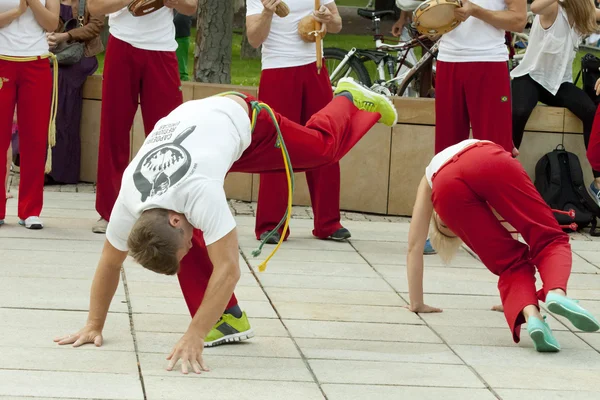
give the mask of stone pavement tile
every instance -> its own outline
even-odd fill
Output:
[[[463,364],[461,360],[454,354],[448,346],[441,344],[392,342],[381,342],[349,340],[315,339],[304,339],[300,338],[295,340],[305,356],[310,359],[353,360],[402,362],[448,364]]]
[[[270,337],[257,335],[255,337],[243,342],[224,345],[211,348],[206,348],[203,353],[206,360],[209,364],[212,356],[260,357],[271,358],[301,358],[300,354],[293,342],[289,337]],[[175,345],[183,336],[183,332],[179,333],[169,333],[139,332],[136,334],[138,347],[140,353],[157,353],[165,357],[170,353]]]
[[[420,314],[421,318],[428,324],[435,329],[439,326],[483,327],[486,328],[497,328],[508,327],[504,314],[499,312],[488,310],[470,310],[467,312],[461,310],[449,309],[440,313]],[[568,330],[562,325],[552,316],[548,315],[546,320],[553,331]]]
[[[380,291],[385,292],[390,290],[389,286],[383,279],[379,278],[341,277],[333,276],[325,278],[320,276],[269,274],[268,270],[258,275],[259,278],[264,287],[268,289],[273,287],[286,288],[301,288],[331,290],[352,290],[375,291]]]
[[[569,278],[568,284],[568,288],[569,292],[573,289],[596,289],[600,288],[600,275],[592,274],[572,274]]]
[[[66,265],[42,263],[38,264],[30,264],[14,263],[7,267],[0,268],[0,277],[29,278],[54,278],[65,277],[70,279],[87,281],[91,285],[96,270],[95,266]],[[3,250],[0,250],[1,255]]]
[[[87,346],[75,349],[67,347],[41,348],[24,347],[22,342],[21,346],[13,347],[0,346],[0,370],[18,370],[41,371],[99,373],[114,374],[129,374],[134,375],[138,373],[136,356],[134,352],[110,351],[99,351],[93,346]]]
[[[587,261],[580,256],[576,252],[572,252],[572,274],[580,273],[591,274],[600,274],[600,268],[597,266]]]
[[[396,385],[427,386],[472,388],[484,388],[484,385],[476,375],[463,365],[425,364],[412,363],[361,361],[315,360],[308,361],[318,380],[322,384],[334,383]]]
[[[460,273],[456,273],[456,278],[452,280],[447,280],[431,279],[427,273],[427,268],[425,268],[425,276],[423,284],[424,294],[472,295],[489,296],[498,295],[497,283],[493,282],[474,282],[468,279],[463,279]],[[406,278],[386,278],[386,281],[392,285],[397,292],[404,293],[408,293],[408,282]],[[426,303],[429,300],[425,299]]]
[[[576,335],[586,342],[591,346],[598,351],[600,351],[600,332],[588,333],[580,332]]]
[[[376,240],[352,240],[352,244],[355,249],[360,253],[377,253],[401,256],[405,258],[407,254],[408,244],[404,242],[388,242]],[[378,239],[376,237],[372,239]]]
[[[315,262],[333,262],[356,263],[363,264],[364,260],[360,255],[355,252],[345,251],[311,250],[286,249],[284,245],[282,245],[272,260],[285,261],[293,261],[302,262],[306,261]],[[264,249],[259,256],[255,258],[248,251],[248,259],[253,265],[257,265],[264,261],[268,257],[271,252]]]
[[[440,343],[442,342],[428,327],[421,325],[384,324],[372,323],[334,322],[321,321],[299,320],[284,320],[285,324],[294,338],[348,339],[353,340],[378,341],[401,342]]]
[[[306,275],[326,276],[349,277],[358,277],[379,278],[379,276],[367,262],[359,263],[323,262],[284,261],[278,260],[276,255],[269,263],[266,273],[271,274]],[[252,268],[258,272],[258,263],[251,261]]]
[[[216,379],[275,381],[282,381],[313,382],[313,378],[303,360],[299,358],[275,358],[253,357],[240,357],[209,355],[203,358],[210,371],[202,374],[205,378]],[[163,354],[147,353],[141,353],[140,358],[142,373],[145,378],[149,376],[170,377],[181,374],[181,363],[179,360],[172,371],[165,370],[169,362]],[[192,369],[188,375],[195,375]]]
[[[428,387],[410,387],[379,385],[331,384],[326,384],[321,386],[329,400],[365,400],[369,399],[386,400],[412,399],[417,400],[495,400],[496,398],[489,390],[485,389],[444,388]]]
[[[457,273],[456,269],[469,268],[485,268],[481,262],[462,250],[457,255],[450,265],[445,265],[439,256],[435,255],[429,255],[424,257],[424,263],[425,267],[443,267],[454,270]],[[365,251],[360,253],[370,264],[389,265],[406,265],[406,254],[400,254],[382,253]]]
[[[2,259],[3,265],[18,264],[36,264],[44,263],[44,264],[77,266],[88,267],[86,266],[96,267],[100,258],[100,253],[81,253],[74,256],[67,252],[57,252],[34,250],[22,251],[24,250],[2,250]],[[1,232],[4,228],[0,228]]]
[[[129,269],[126,274],[128,291],[132,298],[143,297],[172,298],[184,300],[177,278],[161,281],[147,281],[129,280]],[[236,297],[239,299],[248,300],[266,301],[266,295],[260,287],[238,286],[235,290]],[[154,273],[147,271],[151,274]],[[154,275],[162,276],[157,274]]]
[[[131,297],[131,302],[133,313],[156,314],[181,315],[189,316],[189,311],[182,296],[178,298],[139,297]],[[240,305],[247,314],[249,318],[269,318],[276,319],[277,316],[270,303],[266,301],[240,301]]]
[[[17,250],[26,250],[28,251],[33,249],[42,251],[75,253],[79,256],[77,253],[89,253],[98,254],[102,251],[103,243],[99,241],[91,241],[81,240],[77,241],[67,240],[43,239],[33,238],[29,239],[17,238],[3,238],[0,241],[0,249]]]
[[[522,389],[527,385],[527,389],[577,391],[589,391],[600,392],[600,383],[598,370],[594,369],[592,370],[588,369],[586,365],[581,365],[579,369],[560,368],[560,364],[554,364],[550,362],[546,368],[529,368],[528,364],[520,367],[507,368],[504,366],[476,366],[475,369],[490,386],[494,389]],[[551,354],[549,359],[553,358]]]
[[[491,282],[495,284],[498,282],[498,277],[484,268],[462,268],[458,270],[455,268],[443,267],[427,266],[425,270],[426,280],[446,282],[459,281],[470,281],[474,284],[481,282]],[[404,265],[373,265],[373,267],[386,278],[401,278],[406,280],[407,274],[407,267]]]
[[[467,327],[463,326],[437,326],[433,329],[450,345],[464,345],[487,346],[512,347],[519,347],[533,349],[533,344],[526,330],[522,325],[521,334],[521,341],[517,344],[513,342],[511,333],[507,326],[503,328]],[[589,349],[589,346],[570,331],[561,331],[553,330],[555,337],[559,342],[562,349]]]
[[[29,278],[11,277],[2,277],[3,290],[0,290],[0,304],[4,307],[49,309],[66,310],[89,310],[91,281],[75,279]],[[117,312],[127,312],[126,299],[121,283],[110,306],[110,311]]]
[[[87,225],[82,228],[74,228],[74,223],[69,223],[63,221],[65,226],[57,226],[44,217],[44,230],[30,230],[17,225],[17,221],[6,220],[6,224],[0,228],[0,239],[7,238],[43,239],[49,239],[70,240],[74,241],[83,240],[93,240],[101,242],[105,242],[105,236],[92,233],[91,228],[93,222],[89,222],[89,230]],[[79,220],[78,224],[82,224]]]
[[[600,373],[600,354],[592,349],[566,349],[556,354],[550,360],[547,354],[537,352],[532,349],[516,347],[495,347],[483,346],[451,345],[452,349],[463,359],[466,364],[476,368],[480,366],[492,366],[512,368],[518,368],[526,365],[528,368],[537,369],[551,369],[555,368],[555,375],[562,370],[576,369],[582,366],[590,370],[596,370]]]
[[[316,383],[298,382],[264,381],[257,381],[222,379],[212,379],[204,374],[200,376],[165,377],[149,377],[144,379],[148,399],[176,400],[201,398],[202,399],[235,400],[325,400]]]
[[[315,289],[293,288],[285,288],[269,287],[265,290],[273,302],[293,302],[316,303],[323,303],[349,305],[355,304],[360,305],[399,306],[407,305],[391,288],[387,291],[371,291],[349,290],[327,290]]]
[[[281,249],[310,250],[344,251],[355,252],[354,248],[346,241],[341,242],[330,240],[320,240],[314,237],[300,233],[297,235],[292,235],[282,244]],[[261,242],[252,237],[242,236],[239,240],[240,247],[249,254],[260,245]],[[270,251],[276,246],[274,245],[267,244],[263,247],[263,251]]]
[[[389,323],[404,324],[423,324],[422,320],[415,314],[404,308],[397,307],[375,306],[347,305],[342,305],[319,303],[274,302],[274,305],[282,319],[307,320],[334,321],[357,322]]]
[[[600,264],[600,251],[594,250],[579,250],[575,252],[580,256],[587,261],[596,265]]]
[[[544,390],[511,389],[499,389],[495,391],[501,396],[502,400],[521,400],[525,399],[530,400],[593,400],[598,398],[600,394],[598,392],[566,390],[562,391]]]
[[[117,374],[37,371],[15,370],[0,370],[0,395],[7,396],[21,396],[30,399],[36,397],[49,397],[87,399],[136,400],[144,399],[143,393],[138,374]]]
[[[596,301],[600,301],[600,291],[597,289],[599,288],[585,289],[569,288],[569,297],[582,301],[582,305],[584,305],[585,301],[589,301],[591,300]]]
[[[580,251],[600,251],[600,242],[597,238],[593,238],[590,240],[575,240],[571,239],[570,242],[571,248],[576,254]]]
[[[24,343],[33,348],[60,348],[52,341],[56,337],[76,333],[85,325],[87,318],[87,312],[56,311],[44,310],[10,309],[0,308],[0,334],[2,338],[2,346],[21,347]],[[94,348],[95,351],[134,351],[133,340],[131,336],[129,318],[127,314],[109,313],[103,332],[104,344],[99,348]],[[68,347],[59,347],[68,351],[72,349],[67,346]]]
[[[501,304],[500,299],[498,295],[483,296],[479,295],[440,294],[426,294],[427,304],[432,306],[441,308],[443,310],[457,309],[462,310],[478,310],[489,311],[493,305]],[[400,295],[408,299],[408,292],[404,292]]]

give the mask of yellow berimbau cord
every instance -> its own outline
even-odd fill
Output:
[[[278,250],[285,238],[288,230],[292,212],[292,201],[295,182],[294,179],[293,170],[287,149],[284,142],[280,128],[274,113],[270,106],[264,103],[257,101],[250,102],[252,108],[251,131],[254,131],[258,115],[262,110],[266,110],[271,118],[277,132],[277,140],[275,146],[281,149],[288,186],[288,203],[286,213],[275,228],[269,232],[263,240],[258,248],[251,253],[255,257],[261,254],[263,247],[268,239],[278,231],[283,223],[283,232],[277,245],[271,253],[258,267],[260,272],[264,272],[268,262]],[[245,99],[248,97],[242,93],[230,91],[219,94],[219,96],[235,95]]]
[[[15,57],[0,55],[0,60],[10,61],[11,62],[28,62],[35,61],[39,59],[46,59],[50,58],[53,64],[53,83],[51,105],[51,110],[48,133],[48,145],[45,169],[46,174],[51,172],[52,166],[52,153],[51,149],[55,146],[56,142],[56,125],[55,125],[57,113],[58,99],[58,64],[56,56],[52,53],[49,53],[41,56],[23,57]]]

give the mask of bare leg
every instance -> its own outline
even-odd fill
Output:
[[[12,162],[12,145],[9,145],[9,147],[7,155],[7,168],[6,172],[5,185],[6,195],[7,199],[13,198],[12,194],[9,193],[9,182],[10,170]]]

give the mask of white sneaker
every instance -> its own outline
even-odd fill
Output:
[[[27,219],[19,221],[19,224],[26,227],[27,229],[31,229],[38,230],[43,228],[43,223],[42,221],[39,217],[35,216],[31,216],[33,217],[28,217]]]
[[[102,218],[100,218],[97,222],[92,228],[92,232],[95,233],[103,234],[106,233],[108,222]]]

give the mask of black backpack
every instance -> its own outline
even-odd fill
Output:
[[[600,96],[596,95],[595,85],[597,80],[600,78],[600,58],[590,53],[586,53],[581,59],[581,69],[576,78],[575,83],[576,86],[581,76],[583,78],[582,83],[583,83],[582,87],[586,94],[593,100],[596,105],[600,104]]]
[[[600,237],[600,233],[596,232],[597,219],[600,215],[600,208],[587,191],[586,187],[583,181],[583,174],[578,157],[574,154],[565,150],[564,145],[558,145],[556,149],[544,155],[537,163],[535,169],[535,186],[544,200],[554,211],[556,219],[564,230],[571,231],[569,224],[576,222],[578,231],[591,224],[590,235]],[[573,210],[575,213],[574,218],[566,213],[560,213],[555,210],[568,211]]]

